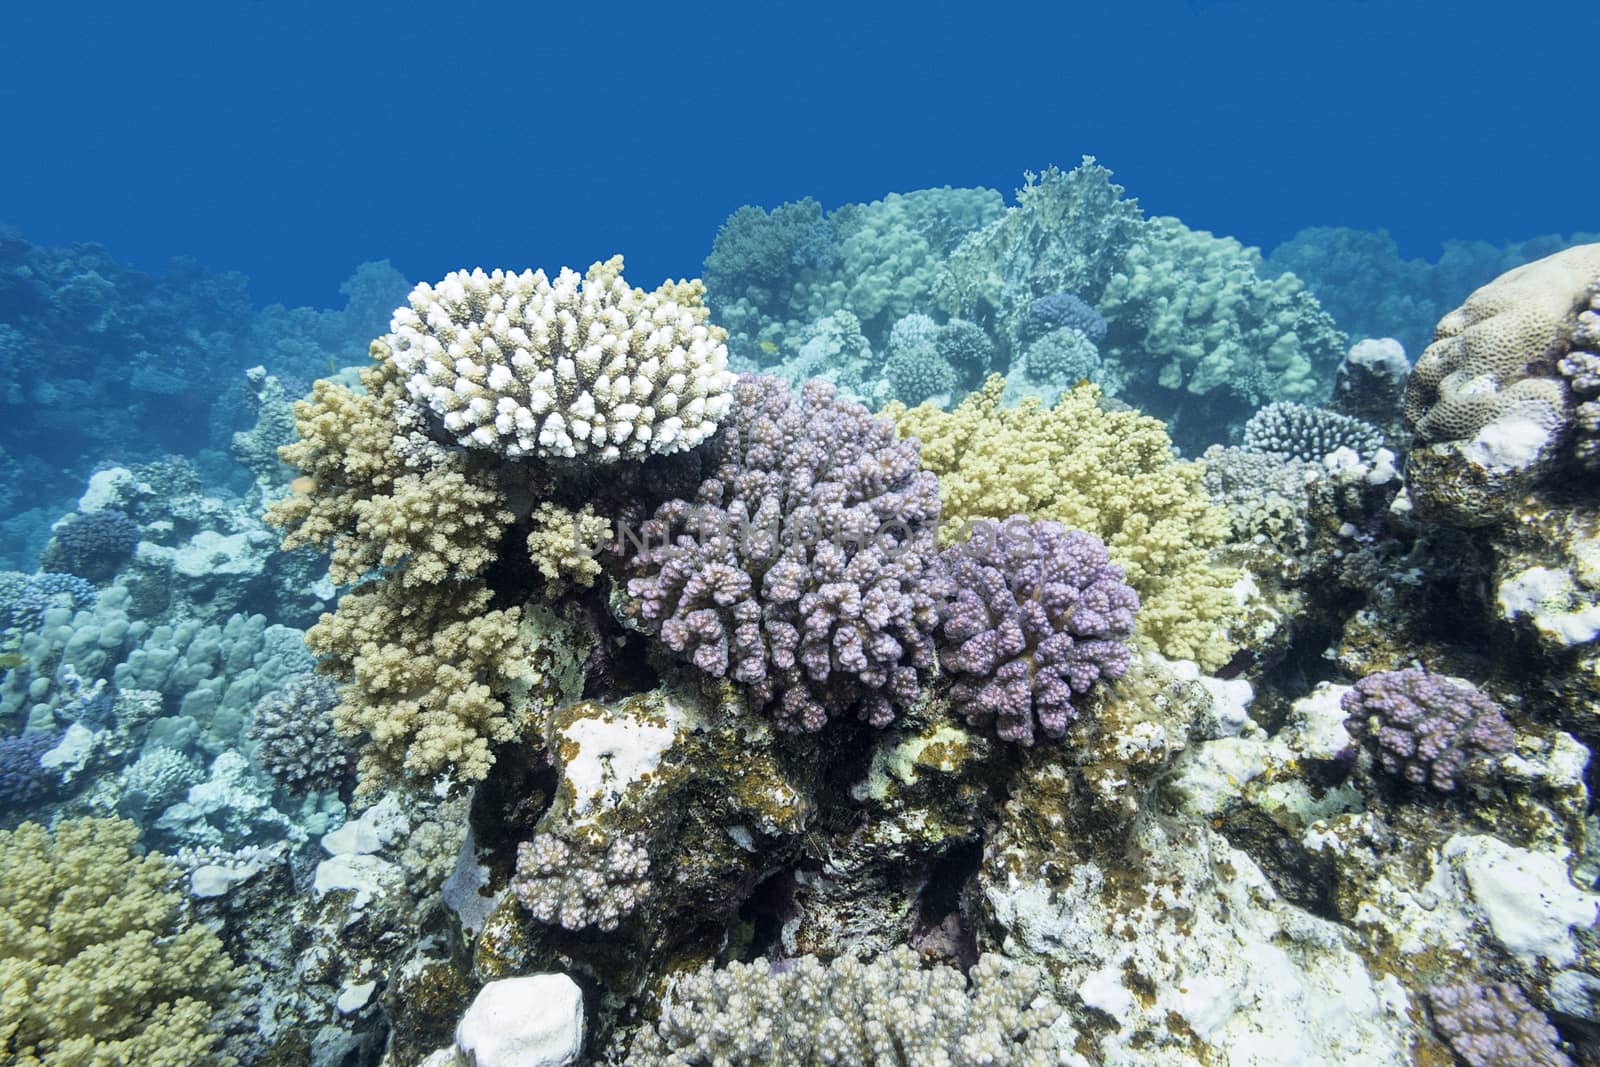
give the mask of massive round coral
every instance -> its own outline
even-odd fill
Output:
[[[745,375],[738,382],[734,415],[713,444],[709,472],[692,500],[669,500],[642,526],[629,563],[633,576],[627,587],[643,620],[658,629],[662,641],[706,672],[744,685],[757,705],[770,705],[780,726],[812,732],[850,708],[879,727],[893,720],[895,707],[917,697],[921,671],[934,665],[932,636],[947,588],[935,541],[940,508],[936,477],[921,470],[917,442],[897,438],[893,424],[838,396],[830,384],[811,380],[798,400],[781,379]]]
[[[621,277],[622,257],[592,265],[585,276],[564,268],[553,282],[542,272],[451,272],[437,287],[420,284],[393,317],[391,334],[374,344],[374,356],[391,359],[402,374],[411,399],[441,420],[444,430],[462,444],[514,456],[580,457],[601,463],[693,448],[712,435],[729,408],[734,377],[726,366],[725,331],[707,323],[700,282],[666,283],[652,293],[629,287]]]
[[[951,700],[971,725],[982,727],[994,724],[1001,739],[1032,745],[1036,726],[1047,737],[1060,738],[1074,717],[1073,700],[1102,680],[1116,679],[1126,671],[1130,656],[1128,646],[1139,604],[1138,596],[1124,581],[1123,570],[1110,562],[1104,545],[1095,536],[1049,521],[1031,522],[1018,514],[1001,523],[975,523],[969,540],[948,551],[950,572],[957,591],[943,618],[943,664],[956,676]]]

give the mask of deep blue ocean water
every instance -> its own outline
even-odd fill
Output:
[[[1583,110],[1593,91],[1580,43],[1592,26],[1592,3],[1540,0],[1514,7],[1484,0],[1184,0],[1000,5],[935,3],[461,4],[184,1],[163,4],[10,4],[0,84],[10,161],[0,169],[0,216],[38,243],[101,241],[120,259],[154,270],[175,254],[248,275],[257,303],[337,305],[336,286],[358,262],[389,257],[409,279],[435,278],[459,266],[579,265],[621,250],[638,280],[696,274],[719,222],[744,202],[773,206],[810,194],[828,207],[946,183],[1012,190],[1023,172],[1096,154],[1147,209],[1269,249],[1305,225],[1388,227],[1407,256],[1436,256],[1441,239],[1508,240],[1593,227],[1596,147]]]

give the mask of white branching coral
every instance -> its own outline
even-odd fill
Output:
[[[374,357],[393,360],[413,401],[434,414],[461,444],[514,456],[581,458],[602,462],[687,450],[711,436],[730,407],[735,376],[727,369],[726,331],[708,322],[701,282],[667,282],[653,292],[630,288],[622,278],[622,256],[591,266],[585,276],[564,268],[552,282],[544,272],[454,271],[436,286],[420,284],[393,317],[390,334],[374,344]]]

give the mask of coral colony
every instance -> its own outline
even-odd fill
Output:
[[[1594,1062],[1600,1026],[1600,858],[1587,763],[1600,735],[1600,244],[1569,240],[1453,249],[1449,264],[1402,260],[1385,234],[1310,230],[1270,254],[1141,210],[1100,164],[1030,175],[1013,202],[986,189],[926,189],[826,211],[815,200],[737,210],[711,241],[704,279],[634,288],[619,256],[576,269],[463,269],[409,289],[385,263],[361,268],[340,311],[252,309],[237,279],[193,270],[156,282],[91,247],[49,250],[6,235],[0,271],[29,310],[0,324],[0,393],[22,421],[0,427],[0,555],[0,1060],[23,1065],[536,1065],[1561,1064]],[[123,430],[76,417],[85,404],[126,409]]]

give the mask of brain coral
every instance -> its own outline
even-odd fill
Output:
[[[1001,739],[1032,745],[1036,723],[1045,737],[1060,738],[1075,715],[1073,701],[1100,681],[1120,677],[1126,670],[1138,599],[1095,536],[1046,521],[1031,523],[1019,514],[1001,523],[976,523],[969,540],[949,550],[950,573],[957,591],[943,618],[941,659],[956,679],[951,693],[954,705],[973,726],[995,725]]]
[[[1567,393],[1558,365],[1570,347],[1579,313],[1588,306],[1589,286],[1600,278],[1600,243],[1571,248],[1507,272],[1471,294],[1461,307],[1441,318],[1433,340],[1417,361],[1406,388],[1404,415],[1423,442],[1467,440],[1506,413],[1521,412],[1549,430],[1564,424]]]
[[[585,276],[565,268],[552,283],[543,272],[452,272],[436,287],[420,284],[393,317],[392,333],[374,346],[400,369],[408,394],[441,421],[444,429],[462,444],[514,456],[579,457],[604,462],[691,449],[709,437],[728,410],[734,375],[728,370],[724,331],[707,323],[700,282],[667,283],[649,294],[623,282],[621,256],[592,265]]]
[[[184,921],[176,870],[162,855],[135,855],[138,826],[122,819],[64,821],[52,833],[32,822],[0,835],[0,1017],[0,1059],[17,1067],[109,1067],[118,1063],[176,1067],[191,1064],[232,1064],[232,1058],[220,1054],[212,1018],[237,978],[220,940],[202,924]]]
[[[757,706],[770,705],[780,726],[815,732],[832,716],[851,709],[880,727],[894,718],[894,707],[917,697],[920,672],[934,665],[932,635],[945,589],[935,535],[940,509],[936,479],[920,469],[916,443],[897,439],[893,425],[838,397],[832,386],[817,380],[807,383],[798,401],[782,380],[745,375],[739,381],[733,417],[713,446],[710,472],[692,500],[675,499],[661,506],[641,530],[643,542],[630,558],[629,594],[665,643],[706,672],[744,685]]]
[[[1177,460],[1161,422],[1131,411],[1102,411],[1099,388],[1085,384],[1064,393],[1053,410],[1028,397],[1012,408],[1001,405],[1005,380],[995,375],[950,413],[927,404],[910,410],[896,404],[884,409],[905,435],[920,439],[923,466],[937,474],[944,513],[942,537],[947,543],[960,539],[964,523],[1002,519],[1015,514],[1056,521],[1099,537],[1142,601],[1137,631],[1169,657],[1193,659],[1210,668],[1224,664],[1235,651],[1226,634],[1239,609],[1231,590],[1242,574],[1211,563],[1210,553],[1225,542],[1230,527],[1227,515],[1211,503],[1201,483],[1202,466]]]

